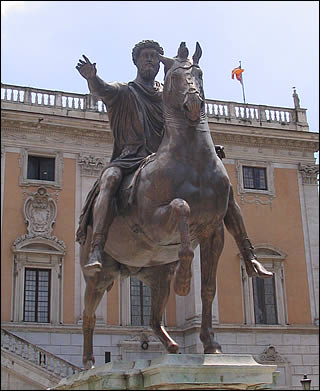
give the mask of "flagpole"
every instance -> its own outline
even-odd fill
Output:
[[[241,74],[241,81],[243,96],[244,104],[246,104],[245,97],[244,85],[243,80],[243,71]],[[241,70],[241,61],[239,61],[240,67]]]

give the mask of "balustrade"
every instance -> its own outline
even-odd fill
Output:
[[[31,343],[7,331],[8,330],[1,329],[1,347],[4,349],[14,353],[23,358],[33,363],[62,378],[80,372],[82,369],[67,361],[51,353],[46,351]]]
[[[230,122],[251,124],[256,125],[263,125],[265,127],[272,126],[276,123],[282,125],[290,125],[303,124],[307,130],[306,122],[305,109],[300,109],[298,117],[295,109],[266,106],[260,105],[244,104],[206,99],[205,106],[205,110],[208,118],[219,120],[224,119]],[[25,104],[36,106],[59,108],[78,111],[91,111],[103,113],[107,112],[106,108],[103,102],[90,94],[79,94],[54,91],[5,84],[1,84],[1,101],[7,102]],[[301,122],[296,122],[299,117]]]

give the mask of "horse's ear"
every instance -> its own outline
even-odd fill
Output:
[[[194,54],[192,58],[193,58],[193,64],[195,64],[195,65],[199,63],[199,59],[200,59],[202,54],[202,50],[199,43],[197,41],[196,45],[196,49]]]
[[[186,48],[186,44],[185,42],[181,42],[180,46],[178,50],[177,57],[182,60],[186,60],[189,54],[189,51],[187,47]]]
[[[164,65],[164,69],[165,75],[169,69],[170,69],[174,62],[174,59],[168,57],[162,56],[164,55],[159,54],[159,58],[160,60]]]

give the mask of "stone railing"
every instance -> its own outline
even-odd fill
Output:
[[[70,376],[83,370],[82,369],[65,360],[60,358],[53,354],[7,331],[8,330],[1,329],[1,347],[6,350],[10,352],[14,353],[26,360],[36,365],[61,378]]]
[[[287,124],[291,122],[296,122],[296,114],[294,109],[247,104],[243,104],[232,102],[217,101],[206,99],[206,113],[208,117],[244,120],[260,122],[277,122],[283,124]]]
[[[281,128],[293,130],[309,130],[306,117],[306,109],[298,109],[239,103],[206,99],[206,111],[209,121],[219,121],[223,120],[230,123],[258,126],[271,127],[280,126]],[[41,107],[57,108],[78,111],[91,111],[103,113],[107,112],[106,108],[102,101],[96,99],[92,94],[78,94],[58,91],[54,91],[6,84],[1,84],[1,100],[4,102],[17,103]]]

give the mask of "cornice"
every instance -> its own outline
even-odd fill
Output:
[[[18,133],[21,140],[24,138],[20,133],[38,135],[44,137],[55,137],[59,143],[58,138],[70,137],[75,143],[82,144],[89,140],[93,141],[98,140],[103,143],[113,144],[113,137],[110,128],[109,121],[105,118],[100,120],[83,118],[84,119],[63,116],[23,112],[8,110],[3,110],[1,119],[2,137],[7,138],[11,132]],[[303,131],[285,130],[221,124],[209,123],[209,125],[215,144],[229,145],[238,145],[256,147],[260,148],[265,147],[300,150],[305,150],[316,153],[319,149],[319,134],[310,132]]]

